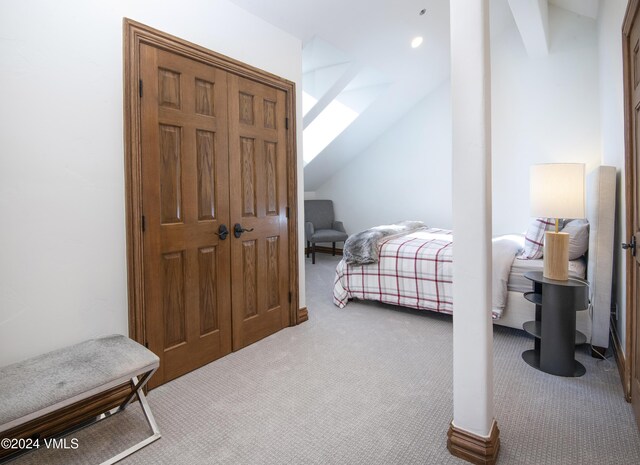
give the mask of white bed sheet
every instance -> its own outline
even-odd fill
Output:
[[[519,292],[526,292],[532,290],[532,282],[524,277],[524,273],[531,271],[543,271],[543,259],[535,260],[523,260],[516,257],[513,262],[509,275],[507,287],[508,291]],[[586,275],[587,266],[584,257],[569,262],[569,276],[584,279]]]

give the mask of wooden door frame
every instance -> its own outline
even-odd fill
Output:
[[[635,191],[636,181],[635,157],[633,153],[632,120],[632,109],[631,57],[632,47],[629,42],[632,23],[638,12],[640,0],[629,0],[624,19],[622,29],[623,63],[624,111],[625,165],[625,209],[626,225],[624,242],[629,241],[635,232],[633,222],[636,195]],[[626,335],[625,354],[618,354],[618,360],[625,398],[629,401],[631,397],[631,382],[633,362],[633,342],[637,336],[635,332],[635,307],[636,291],[634,286],[636,269],[635,264],[635,259],[630,253],[626,253],[626,324],[625,331]]]
[[[301,323],[307,319],[307,309],[299,307],[298,223],[296,125],[295,83],[282,78],[132,20],[125,17],[123,21],[124,91],[125,188],[129,324],[129,336],[141,344],[146,344],[144,282],[141,164],[141,119],[139,53],[141,44],[145,44],[201,62],[240,76],[283,90],[286,94],[286,114],[289,124],[287,135],[287,193],[288,215],[289,285],[291,296],[289,307],[289,326]]]

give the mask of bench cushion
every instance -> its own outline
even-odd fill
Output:
[[[32,419],[76,402],[123,383],[128,379],[156,368],[159,364],[159,357],[141,345],[122,335],[112,335],[87,341],[51,352],[20,362],[0,368],[0,431],[10,429]]]

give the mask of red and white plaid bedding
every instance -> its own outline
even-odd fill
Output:
[[[393,237],[380,242],[379,263],[359,266],[351,266],[342,261],[337,266],[334,287],[334,304],[343,309],[349,299],[353,298],[378,301],[396,305],[452,314],[452,232],[448,230],[428,228],[400,237]]]
[[[392,236],[381,241],[379,248],[379,263],[358,266],[348,265],[343,259],[337,266],[334,287],[334,304],[341,308],[345,307],[349,299],[373,300],[396,305],[451,314],[453,310],[452,293],[452,232],[444,229],[426,228],[409,234],[400,236]],[[492,242],[493,256],[493,295],[492,316],[494,320],[500,318],[506,305],[507,284],[510,270],[514,257],[522,249],[522,238],[510,235],[494,238]]]

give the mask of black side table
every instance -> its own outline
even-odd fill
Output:
[[[585,343],[586,336],[575,329],[576,323],[576,311],[586,309],[588,300],[588,284],[581,280],[570,278],[566,281],[560,281],[544,278],[542,271],[526,272],[525,277],[533,282],[533,291],[524,293],[525,298],[536,305],[535,320],[524,323],[523,328],[527,333],[535,337],[535,344],[534,349],[523,352],[522,357],[530,366],[550,374],[568,377],[578,377],[584,375],[586,371],[585,367],[575,359],[575,345]]]

